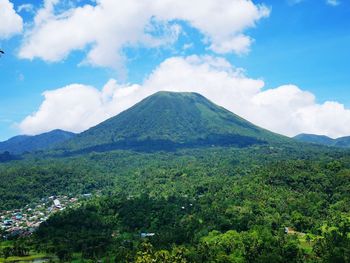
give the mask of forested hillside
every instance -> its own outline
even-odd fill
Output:
[[[66,262],[98,261],[109,262],[167,262],[171,263],[202,262],[350,262],[350,150],[328,147],[298,142],[263,129],[212,103],[199,94],[161,92],[147,98],[128,110],[80,134],[52,149],[18,157],[5,153],[6,162],[0,165],[0,205],[4,242],[0,247],[4,258],[23,257],[32,253],[41,253],[46,260]],[[65,202],[63,207],[58,197]]]
[[[1,180],[12,180],[1,192],[3,208],[23,205],[33,199],[56,194],[72,194],[98,191],[101,196],[85,202],[79,208],[66,210],[51,217],[30,239],[28,245],[49,255],[55,255],[64,262],[79,258],[112,260],[119,262],[349,262],[349,212],[350,154],[345,151],[338,151],[309,146],[304,149],[292,146],[279,147],[267,146],[257,146],[246,148],[215,148],[184,150],[175,152],[139,153],[123,151],[91,154],[62,159],[30,160],[15,163],[2,165]],[[140,233],[153,234],[148,237],[142,238]],[[285,233],[285,228],[289,228],[289,233]]]
[[[6,141],[0,143],[0,153],[6,151],[12,154],[21,154],[25,152],[34,152],[40,150],[47,150],[61,143],[74,137],[75,135],[74,133],[61,130],[54,130],[52,131],[33,136],[25,135],[21,135],[13,137]]]
[[[320,135],[308,134],[301,134],[296,136],[293,138],[299,141],[317,144],[330,146],[347,148],[350,147],[350,138],[349,136],[337,138],[338,139],[333,139],[329,137]]]
[[[85,153],[95,151],[107,151],[119,149],[138,150],[146,152],[164,150],[175,150],[181,148],[189,148],[215,146],[228,146],[245,147],[257,144],[267,144],[271,142],[287,142],[291,139],[263,129],[249,122],[229,111],[211,102],[200,94],[188,92],[159,92],[150,96],[123,112],[93,127],[63,144],[58,148],[71,152]]]

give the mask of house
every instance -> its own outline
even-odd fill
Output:
[[[54,199],[53,202],[54,202],[54,206],[59,209],[62,207],[60,201],[58,199]]]
[[[141,238],[151,237],[155,236],[155,233],[141,233]]]
[[[11,226],[13,223],[13,221],[11,220],[5,220],[3,224],[5,226]]]

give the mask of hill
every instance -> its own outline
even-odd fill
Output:
[[[185,149],[174,152],[141,153],[129,151],[114,151],[43,160],[37,158],[0,165],[0,207],[6,209],[21,209],[24,217],[29,206],[40,211],[44,207],[34,208],[45,201],[49,205],[53,205],[48,196],[61,196],[78,197],[85,193],[92,193],[91,201],[84,198],[81,204],[50,216],[25,243],[30,251],[37,249],[61,258],[67,262],[97,261],[124,262],[127,254],[129,262],[149,262],[137,258],[144,254],[142,244],[152,245],[149,258],[168,253],[178,256],[185,255],[186,259],[181,262],[229,262],[221,259],[233,258],[237,255],[244,259],[237,262],[271,262],[271,258],[278,258],[273,262],[349,262],[345,260],[323,260],[329,248],[342,253],[348,245],[349,223],[332,221],[332,217],[341,220],[341,215],[348,212],[348,201],[350,154],[342,149],[306,145],[306,147],[289,148],[264,146],[243,148],[229,147]],[[154,262],[180,262],[175,260],[166,260],[158,256]],[[143,238],[141,233],[156,233],[148,238]],[[290,234],[283,234],[286,227],[295,231]],[[186,248],[185,252],[171,251],[175,247],[179,249]],[[319,149],[314,155],[307,148]],[[239,245],[231,248],[236,241]],[[344,232],[335,232],[338,228]]]
[[[6,141],[0,143],[0,152],[4,152],[6,151],[13,154],[21,154],[25,152],[32,152],[40,150],[46,150],[75,136],[75,134],[73,133],[61,130],[53,130],[53,131],[33,136],[24,135],[16,136]]]
[[[21,160],[0,164],[0,210],[5,211],[0,216],[5,218],[20,214],[20,218],[14,222],[23,231],[23,239],[0,241],[0,247],[9,247],[15,253],[19,243],[26,251],[46,253],[63,262],[184,262],[347,262],[348,257],[342,251],[349,251],[349,188],[350,150],[303,143],[276,143],[293,141],[262,129],[194,93],[158,93],[137,104],[130,109],[63,143],[60,147],[80,151],[139,147],[158,149],[171,146],[187,148],[176,151],[163,151],[141,152],[119,150],[59,157],[46,152],[26,156]],[[42,217],[32,218],[32,214],[50,215],[30,237],[26,234],[33,229],[27,227],[27,219],[36,224]],[[76,203],[60,212],[54,206],[51,195],[63,202],[69,200]],[[9,227],[4,237],[14,239],[18,229]],[[263,144],[258,147],[212,147],[225,145],[244,146],[252,144]]]
[[[103,151],[117,149],[165,150],[169,150],[182,147],[187,147],[233,145],[241,147],[256,144],[263,144],[273,141],[283,141],[288,139],[256,126],[225,109],[216,105],[201,95],[196,93],[159,92],[148,97],[127,110],[80,134],[63,145],[62,148],[66,150],[81,151]]]
[[[294,137],[294,139],[303,142],[318,144],[322,145],[340,147],[346,147],[344,148],[350,147],[350,136],[348,137],[343,137],[335,139],[322,135],[306,134],[301,134]]]
[[[334,146],[339,147],[348,147],[346,148],[350,147],[350,136],[346,136],[348,137],[342,137],[335,140],[335,142]]]
[[[334,145],[334,142],[335,140],[329,137],[323,135],[307,134],[300,134],[294,137],[294,139],[295,139],[302,142],[312,143],[326,145],[330,146]]]

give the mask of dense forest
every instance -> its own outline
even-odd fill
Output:
[[[81,193],[100,193],[92,199],[82,202],[78,208],[64,210],[51,217],[30,237],[13,243],[13,251],[20,241],[29,250],[33,250],[53,256],[52,260],[73,261],[136,262],[349,262],[350,258],[350,155],[349,151],[309,145],[288,144],[284,145],[263,145],[245,148],[223,148],[217,147],[148,153],[128,151],[115,151],[58,158],[30,155],[23,159],[0,165],[1,195],[0,208],[5,209],[16,208],[49,195],[60,194],[75,195]]]

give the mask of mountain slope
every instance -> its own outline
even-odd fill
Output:
[[[335,142],[334,146],[339,147],[350,147],[350,136],[346,136],[348,137],[342,137],[335,140]]]
[[[348,137],[343,137],[335,139],[322,135],[306,134],[301,134],[294,137],[294,139],[303,142],[318,144],[329,146],[342,147],[350,147],[350,136]]]
[[[330,146],[334,145],[335,141],[335,140],[329,137],[323,135],[305,134],[300,134],[294,137],[294,139],[295,139],[302,142],[312,143],[326,145]]]
[[[244,146],[265,143],[269,141],[281,141],[286,140],[286,138],[258,127],[223,108],[218,106],[199,94],[195,93],[159,92],[146,98],[129,109],[78,135],[76,137],[64,144],[63,148],[67,150],[80,150],[85,149],[105,151],[104,150],[123,148],[166,149],[181,147],[190,147],[208,145],[231,145]]]
[[[56,145],[72,138],[76,135],[73,133],[60,130],[53,130],[53,131],[34,136],[22,135],[14,137],[6,141],[0,143],[0,152],[4,152],[7,151],[13,154],[20,154],[26,152],[33,152],[39,150],[45,150],[50,148]]]

